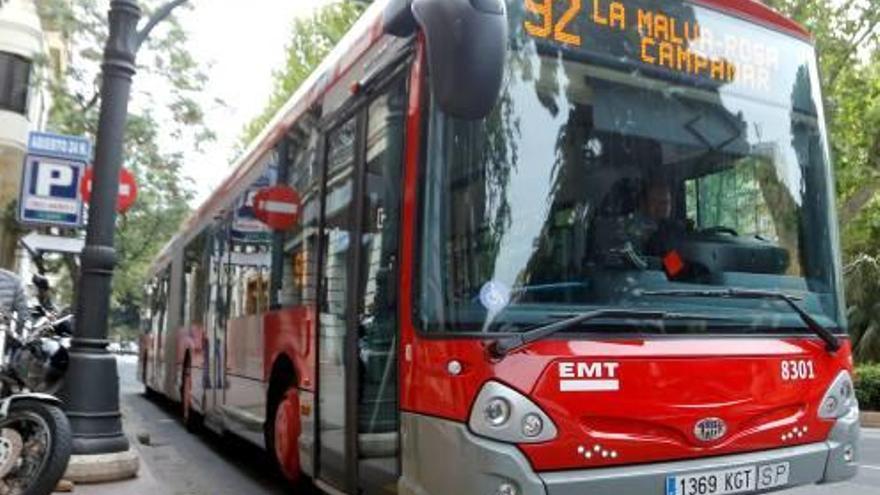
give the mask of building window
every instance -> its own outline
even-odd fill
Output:
[[[0,52],[0,109],[15,112],[23,115],[27,113],[29,86],[31,74],[31,61],[21,56],[9,53]]]

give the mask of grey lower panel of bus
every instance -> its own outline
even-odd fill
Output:
[[[494,494],[502,483],[514,481],[518,486],[520,495],[534,495],[545,494],[544,485],[521,452],[514,446],[481,438],[470,433],[464,424],[410,413],[401,413],[402,475],[398,483],[398,493],[402,495],[449,495]]]
[[[485,439],[471,434],[464,424],[405,412],[401,416],[403,456],[399,492],[404,495],[431,495],[495,493],[501,483],[515,484],[520,495],[582,495],[663,494],[667,476],[756,464],[791,462],[789,484],[785,488],[800,485],[841,481],[853,477],[857,470],[858,452],[850,463],[844,460],[844,449],[857,448],[859,435],[858,416],[856,412],[838,421],[826,442],[762,452],[692,460],[603,469],[577,470],[536,474],[525,457],[515,446]]]

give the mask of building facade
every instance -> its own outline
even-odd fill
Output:
[[[5,0],[0,7],[0,268],[16,269],[16,251],[21,229],[16,220],[15,205],[21,181],[22,166],[27,144],[27,136],[30,131],[44,129],[50,104],[49,95],[41,81],[41,62],[50,54],[34,0]]]

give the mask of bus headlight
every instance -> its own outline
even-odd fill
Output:
[[[512,443],[537,443],[551,440],[557,436],[557,429],[549,417],[533,402],[527,397],[507,386],[491,380],[483,386],[474,403],[469,420],[469,428],[475,434],[496,440]]]
[[[495,397],[488,402],[484,410],[484,416],[489,425],[495,427],[499,427],[505,424],[510,419],[510,404],[506,399],[499,397]]]
[[[819,408],[819,417],[825,419],[835,419],[843,417],[850,412],[853,408],[857,408],[857,401],[855,397],[853,381],[848,371],[843,370],[839,373],[828,389],[821,402]]]

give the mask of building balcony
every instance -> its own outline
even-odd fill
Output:
[[[19,154],[25,150],[28,133],[40,119],[44,109],[34,83],[34,58],[44,51],[44,37],[33,0],[8,0],[0,10],[0,146],[7,158],[13,150]],[[5,175],[11,172],[5,169],[1,172]]]

